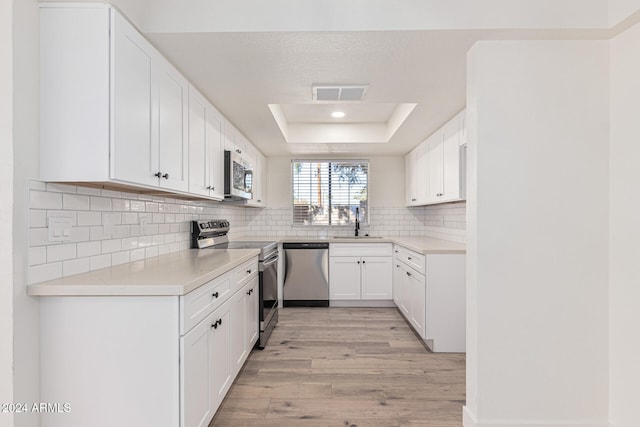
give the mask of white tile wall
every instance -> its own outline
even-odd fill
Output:
[[[205,201],[189,201],[86,187],[30,181],[29,240],[29,283],[36,283],[187,249],[190,245],[190,221],[196,219],[224,218],[232,222],[231,238],[247,235],[282,237],[324,237],[336,235],[352,235],[354,229],[350,226],[323,227],[315,226],[292,226],[292,208],[274,208],[252,209]],[[398,207],[370,207],[369,224],[361,227],[361,234],[392,236],[406,235],[425,236],[459,242],[465,242],[466,214],[466,202],[414,208]],[[70,239],[64,242],[49,242],[48,221],[52,217],[69,217],[73,223]]]
[[[369,225],[361,225],[361,234],[389,236],[411,235],[416,236],[425,236],[457,242],[465,242],[466,220],[466,202],[459,202],[450,204],[411,208],[401,207],[371,207],[369,214]],[[280,237],[321,237],[347,235],[353,235],[353,226],[322,227],[318,226],[293,226],[292,221],[292,208],[266,208],[257,210],[247,210],[247,232],[256,235]]]
[[[242,237],[246,232],[246,209],[208,201],[189,201],[87,187],[30,181],[29,238],[29,283],[36,283],[187,249],[190,247],[190,221],[196,219],[225,218],[232,223],[231,237]],[[69,217],[73,225],[69,240],[64,242],[49,242],[48,220],[52,217]]]

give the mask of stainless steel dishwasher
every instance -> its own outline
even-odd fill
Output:
[[[312,242],[314,243],[283,243],[284,259],[283,306],[288,307],[329,307],[328,258],[329,243]]]

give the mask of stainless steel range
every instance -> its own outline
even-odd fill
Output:
[[[278,300],[277,296],[278,282],[278,243],[273,241],[241,241],[229,242],[228,235],[230,224],[227,220],[204,220],[202,221],[192,221],[191,230],[192,248],[207,249],[260,249],[259,260],[259,319],[260,337],[255,346],[262,350],[278,321]]]

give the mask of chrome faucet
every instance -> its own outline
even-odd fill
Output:
[[[355,217],[356,215],[355,222],[355,236],[357,237],[359,234],[360,225],[359,218],[359,208],[356,208]]]

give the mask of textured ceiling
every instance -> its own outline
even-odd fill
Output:
[[[151,33],[146,35],[211,101],[239,129],[267,156],[295,154],[401,155],[406,153],[466,106],[466,52],[479,40],[599,38],[603,32],[583,30],[532,31],[528,30],[448,30],[441,31],[309,32],[229,33]],[[312,84],[325,83],[356,84],[365,83],[369,85],[363,104],[378,104],[417,103],[416,107],[387,143],[327,144],[287,144],[267,104],[310,104]]]
[[[215,105],[266,155],[285,155],[298,150],[316,153],[351,152],[355,154],[404,154],[465,106],[466,52],[479,36],[473,32],[441,31],[413,32],[226,33],[186,34],[147,34],[153,43],[176,64]],[[332,146],[298,144],[293,148],[286,143],[268,108],[268,104],[305,104],[311,102],[311,87],[316,82],[344,83],[366,83],[370,85],[360,109],[368,104],[384,104],[372,107],[372,113],[377,117],[384,113],[385,104],[418,103],[416,107],[388,144],[365,144]],[[294,114],[298,119],[308,113],[302,110]],[[358,120],[364,120],[361,113]]]
[[[200,0],[112,0],[142,31],[215,105],[235,125],[266,155],[342,153],[356,155],[405,154],[465,106],[466,90],[466,53],[476,41],[507,39],[553,39],[608,38],[610,4],[608,0],[400,0],[324,0],[320,2],[293,0],[220,0],[204,2]],[[370,114],[379,117],[382,113],[373,105],[412,103],[418,104],[387,143],[381,144],[287,144],[269,109],[269,104],[292,105],[309,103],[312,84],[369,84],[362,108],[372,107]],[[318,117],[310,118],[310,112],[300,109],[295,120],[322,121],[323,109],[317,109]],[[362,110],[358,114],[358,121],[367,121]],[[105,0],[70,0],[100,3]]]

